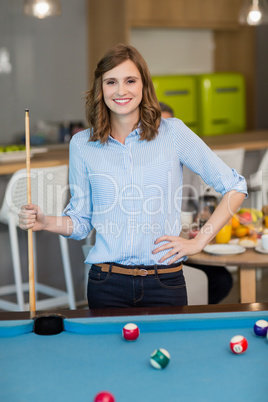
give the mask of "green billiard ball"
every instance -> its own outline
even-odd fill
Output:
[[[162,348],[156,350],[151,354],[150,358],[150,362],[153,367],[157,369],[161,369],[165,368],[168,364],[170,360],[170,355],[168,351]]]

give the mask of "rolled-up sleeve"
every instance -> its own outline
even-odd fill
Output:
[[[247,190],[247,184],[245,178],[227,165],[194,133],[181,121],[177,119],[172,119],[172,129],[174,142],[181,162],[194,172],[201,176],[205,183],[212,187],[222,195],[232,190],[248,195]]]
[[[70,142],[69,153],[69,181],[71,197],[69,203],[63,211],[63,216],[68,216],[72,219],[73,227],[72,234],[68,237],[77,240],[84,239],[88,235],[92,228],[91,221],[92,211],[91,190],[88,172],[83,159],[82,154],[79,149],[79,144],[76,142],[75,135]]]

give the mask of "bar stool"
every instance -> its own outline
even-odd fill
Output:
[[[23,283],[22,278],[21,269],[20,254],[17,229],[19,225],[18,222],[18,213],[22,205],[27,204],[27,197],[26,184],[27,176],[26,169],[21,169],[13,174],[7,186],[2,206],[0,212],[0,222],[4,224],[8,225],[11,250],[15,284],[4,286],[0,286],[0,308],[5,310],[16,311],[23,311],[29,309],[29,305],[24,302],[24,294],[29,288],[28,283]],[[63,209],[67,201],[68,191],[68,165],[31,169],[31,189],[32,203],[38,205],[46,215],[61,215]],[[35,286],[37,294],[40,293],[49,296],[41,300],[36,299],[36,309],[40,310],[60,306],[67,304],[71,309],[75,309],[75,300],[68,247],[68,240],[59,235],[59,243],[61,251],[64,273],[66,287],[65,291],[39,283],[37,278],[36,257],[36,236],[38,236],[38,232],[33,232],[33,239],[35,267]],[[3,297],[10,294],[16,294],[17,299],[16,303],[5,300]]]
[[[204,305],[208,304],[208,280],[207,276],[204,272],[189,265],[183,264],[183,271],[187,288],[188,301],[188,305]]]

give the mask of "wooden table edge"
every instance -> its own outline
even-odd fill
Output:
[[[143,307],[131,308],[89,309],[70,310],[68,309],[46,311],[46,313],[50,312],[52,314],[58,313],[62,315],[66,318],[86,318],[126,316],[145,316],[158,315],[189,314],[215,313],[248,312],[268,311],[268,302],[264,302],[260,303],[251,303],[207,305],[168,307],[155,307],[147,308]],[[0,312],[0,321],[8,320],[29,319],[32,317],[31,316],[30,312],[8,312]],[[37,315],[45,313],[41,311],[36,313]]]

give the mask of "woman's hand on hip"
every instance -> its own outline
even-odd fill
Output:
[[[169,236],[165,235],[157,239],[154,243],[156,245],[163,242],[167,242],[153,250],[153,254],[166,250],[170,250],[158,261],[161,263],[170,258],[173,257],[168,263],[168,265],[173,264],[180,259],[185,256],[193,255],[201,251],[203,247],[200,244],[196,239],[187,239],[177,236]]]

